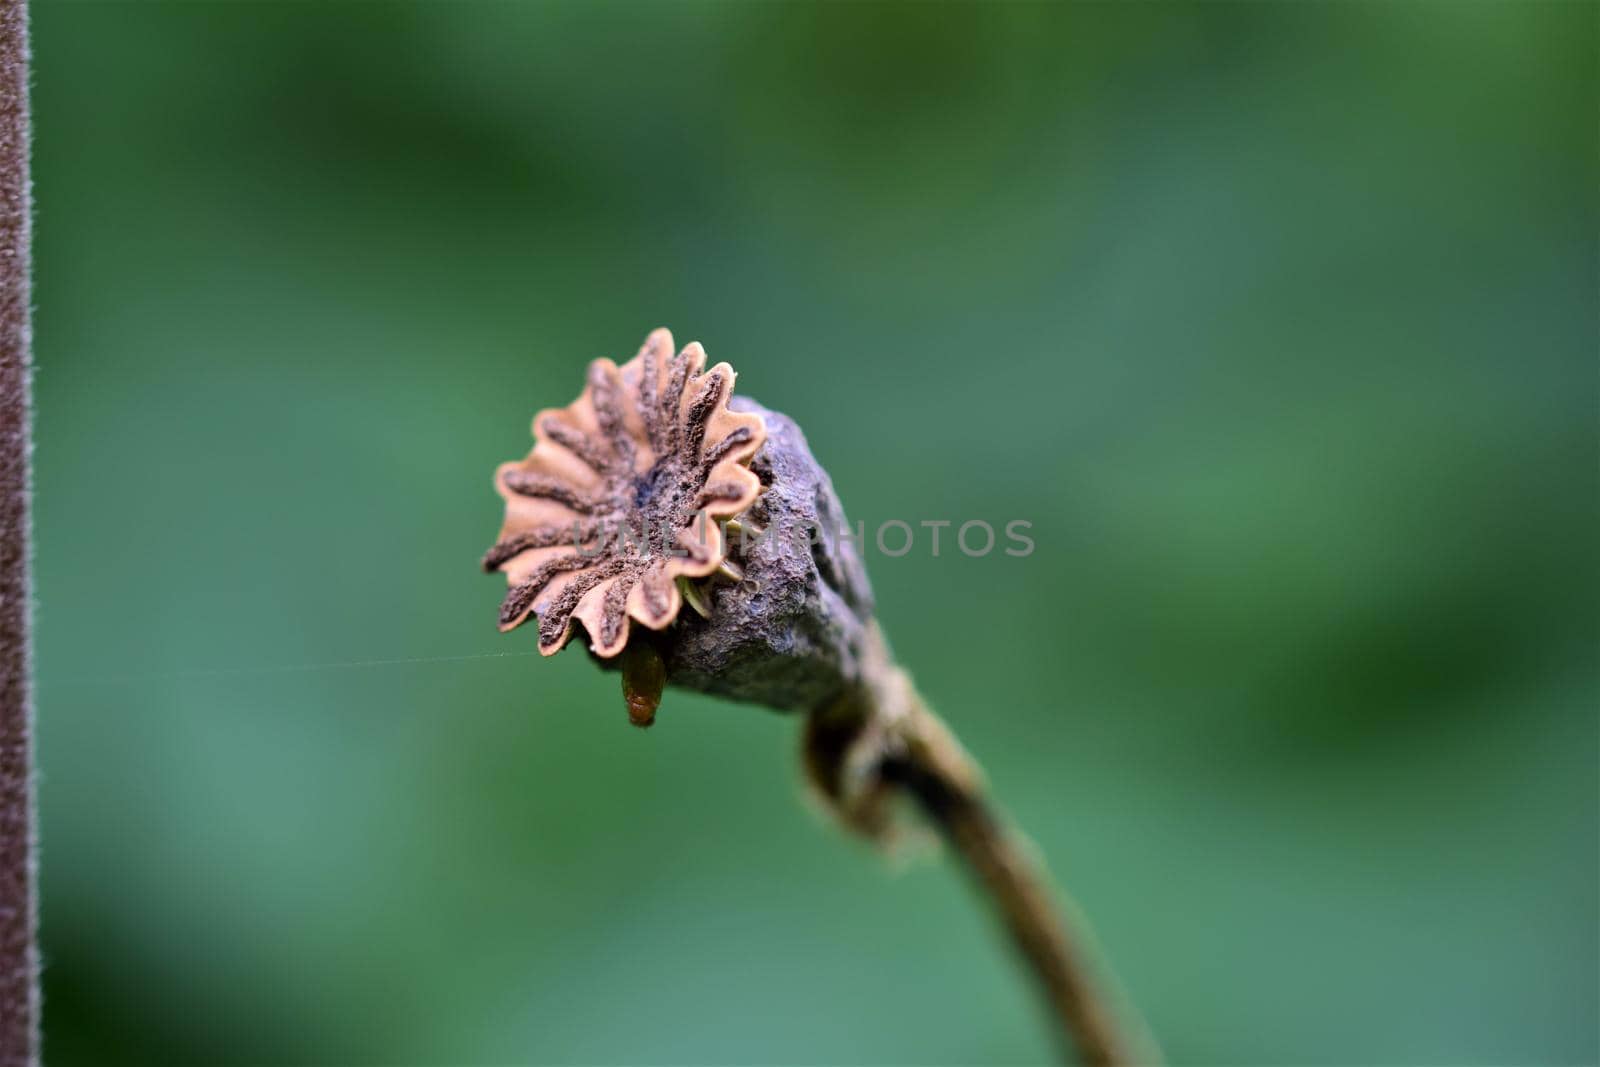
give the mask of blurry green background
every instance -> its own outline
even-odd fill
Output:
[[[494,632],[501,583],[476,569],[501,520],[490,471],[527,450],[530,414],[575,396],[590,358],[626,358],[657,324],[739,368],[741,389],[801,421],[855,520],[1031,520],[1038,550],[1028,559],[869,555],[884,625],[921,685],[989,769],[1000,796],[1092,918],[1108,957],[1176,1064],[1594,1063],[1597,998],[1596,14],[1584,3],[1037,5],[366,3],[99,3],[37,3],[38,599],[47,1053],[51,1063],[1028,1063],[1052,1054],[1030,993],[953,867],[882,862],[800,804],[794,720],[674,692],[651,733],[628,728],[615,685],[576,652],[541,662],[530,632]]]

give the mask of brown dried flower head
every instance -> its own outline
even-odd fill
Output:
[[[719,521],[740,513],[755,500],[762,486],[748,464],[766,437],[761,416],[727,409],[736,374],[726,362],[705,370],[705,351],[696,341],[674,356],[672,333],[662,328],[650,334],[637,356],[620,368],[608,358],[591,363],[584,393],[566,408],[541,411],[532,423],[536,444],[526,459],[499,466],[494,485],[507,504],[499,542],[484,556],[484,569],[506,573],[510,589],[500,608],[499,629],[509,632],[536,613],[540,653],[555,654],[571,639],[574,618],[583,624],[597,656],[614,657],[628,643],[631,619],[659,631],[674,620],[683,601],[676,581],[706,577],[724,564],[726,542]]]

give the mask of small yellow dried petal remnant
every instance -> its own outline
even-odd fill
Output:
[[[630,720],[636,727],[647,728],[653,725],[666,682],[665,666],[658,652],[649,641],[635,641],[624,648],[621,658],[622,689]]]
[[[724,362],[706,370],[704,349],[692,342],[674,357],[672,333],[660,328],[650,334],[636,357],[620,367],[605,358],[590,364],[585,392],[569,407],[539,412],[532,427],[537,442],[526,459],[501,465],[494,482],[507,507],[499,540],[483,559],[485,570],[504,572],[511,587],[500,609],[500,630],[510,631],[537,614],[540,653],[555,654],[572,638],[572,620],[582,622],[597,656],[614,657],[627,644],[631,619],[653,629],[664,629],[677,615],[683,601],[675,579],[704,577],[720,569],[727,547],[718,521],[740,513],[755,500],[761,485],[748,464],[766,438],[761,416],[728,410],[736,373]]]

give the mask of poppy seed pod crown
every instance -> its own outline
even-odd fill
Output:
[[[704,371],[705,351],[695,342],[674,357],[671,332],[659,328],[648,337],[638,355],[620,368],[605,358],[590,364],[586,390],[569,407],[539,412],[532,427],[537,442],[526,459],[501,465],[494,482],[507,507],[499,540],[482,560],[485,569],[505,572],[510,586],[500,611],[500,630],[513,630],[537,613],[539,650],[548,656],[562,649],[571,637],[574,618],[584,626],[596,656],[614,657],[629,641],[630,620],[658,630],[671,624],[682,606],[678,578],[701,578],[717,570],[726,555],[719,521],[747,508],[761,488],[747,464],[766,436],[760,416],[728,410],[735,374],[725,362]]]

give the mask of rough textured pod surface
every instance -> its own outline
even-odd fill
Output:
[[[814,711],[860,683],[863,659],[871,641],[872,595],[851,529],[829,478],[813,456],[803,434],[792,420],[742,396],[731,400],[730,410],[759,417],[766,428],[766,441],[750,463],[764,490],[728,530],[728,557],[743,574],[736,583],[707,582],[708,618],[686,613],[670,631],[656,637],[671,685],[787,711]]]

